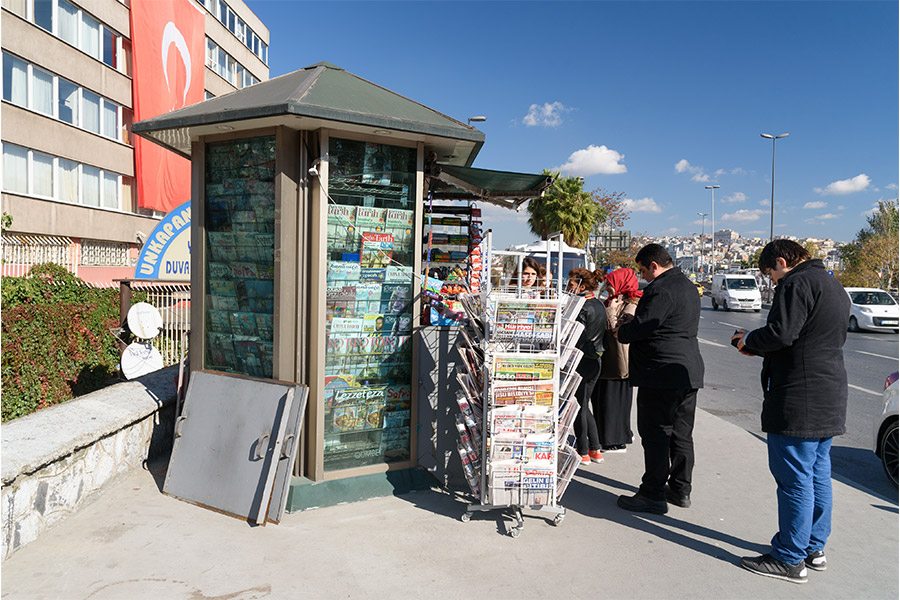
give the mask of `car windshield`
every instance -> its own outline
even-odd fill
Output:
[[[881,291],[860,291],[856,292],[851,292],[851,299],[853,304],[862,305],[895,305],[896,303],[892,297],[888,293]]]
[[[727,279],[727,288],[730,290],[753,290],[757,289],[757,287],[755,279],[749,278],[743,278],[739,279]]]

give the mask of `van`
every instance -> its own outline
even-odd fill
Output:
[[[761,294],[755,278],[751,275],[741,274],[724,274],[714,274],[711,293],[712,308],[717,311],[720,306],[726,311],[742,309],[760,312],[762,305]]]

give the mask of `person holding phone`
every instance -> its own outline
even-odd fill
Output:
[[[760,271],[777,285],[765,326],[749,332],[738,330],[733,334],[732,343],[742,354],[763,356],[761,380],[764,397],[761,417],[762,429],[766,434],[769,468],[777,484],[778,530],[772,539],[770,552],[761,556],[741,558],[741,566],[756,574],[797,583],[807,582],[807,568],[819,571],[826,569],[825,546],[831,531],[832,500],[830,451],[833,437],[845,433],[847,398],[847,378],[842,349],[846,339],[850,300],[840,283],[828,274],[821,260],[813,259],[801,244],[781,238],[763,247],[758,263]]]

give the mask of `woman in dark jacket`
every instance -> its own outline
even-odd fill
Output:
[[[568,282],[568,292],[586,297],[585,302],[576,320],[585,326],[576,346],[584,354],[576,370],[583,378],[576,391],[576,396],[580,406],[579,416],[575,421],[576,444],[583,466],[595,462],[600,464],[603,460],[596,422],[593,417],[590,410],[591,395],[600,371],[600,357],[603,351],[603,338],[607,328],[605,306],[594,296],[599,282],[597,274],[581,267],[570,270]]]

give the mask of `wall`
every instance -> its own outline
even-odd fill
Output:
[[[2,560],[34,540],[46,530],[67,517],[118,475],[142,466],[146,460],[170,451],[178,366],[173,366],[132,381],[118,384],[4,424],[2,428],[2,495],[0,499],[2,514]]]

